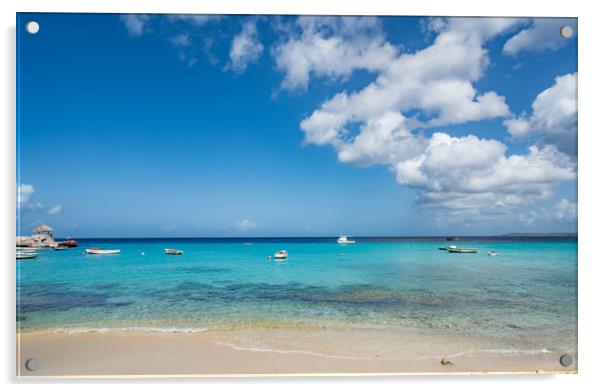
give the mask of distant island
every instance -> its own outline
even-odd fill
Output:
[[[579,233],[557,233],[551,232],[553,233],[511,233],[500,235],[503,237],[577,237]]]

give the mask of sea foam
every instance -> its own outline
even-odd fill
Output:
[[[104,334],[117,333],[159,333],[182,334],[196,334],[205,332],[209,329],[205,328],[181,327],[63,327],[59,328],[53,328],[43,331],[43,333],[58,333],[75,334],[98,333]]]

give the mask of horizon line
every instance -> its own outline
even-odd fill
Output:
[[[347,235],[347,237],[354,238],[445,238],[450,237],[469,238],[504,237],[574,237],[578,236],[578,232],[557,232],[541,233],[537,232],[529,233],[520,233],[515,233],[494,234],[486,235]],[[338,235],[328,235],[326,236],[209,236],[205,237],[187,236],[177,237],[179,236],[167,236],[131,237],[126,236],[90,237],[79,237],[80,240],[93,239],[253,239],[296,238],[306,238],[323,239],[338,238]],[[64,238],[58,236],[54,238]]]

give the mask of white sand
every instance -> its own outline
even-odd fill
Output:
[[[425,373],[486,373],[577,373],[576,361],[567,369],[559,364],[559,354],[547,352],[521,353],[501,353],[474,352],[463,354],[442,350],[443,354],[426,353],[419,341],[399,356],[381,347],[366,349],[365,336],[354,332],[339,332],[323,331],[311,336],[312,351],[285,348],[272,350],[247,344],[250,336],[254,339],[263,337],[263,341],[273,340],[280,348],[288,335],[290,342],[307,339],[296,330],[280,331],[249,330],[245,331],[191,334],[163,333],[145,334],[123,333],[37,333],[23,334],[18,337],[18,376],[112,376],[169,375],[173,376],[200,375],[238,375],[333,374],[365,373],[374,374]],[[341,356],[331,350],[335,346],[341,346],[343,342],[356,350]],[[35,358],[39,364],[39,369],[33,372],[25,368],[25,360]],[[453,363],[445,366],[440,363],[442,355]]]

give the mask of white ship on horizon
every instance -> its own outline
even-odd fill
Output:
[[[348,237],[344,235],[342,235],[337,239],[337,243],[340,244],[344,244],[342,245],[349,244],[355,244],[356,242],[357,241],[348,239]]]

